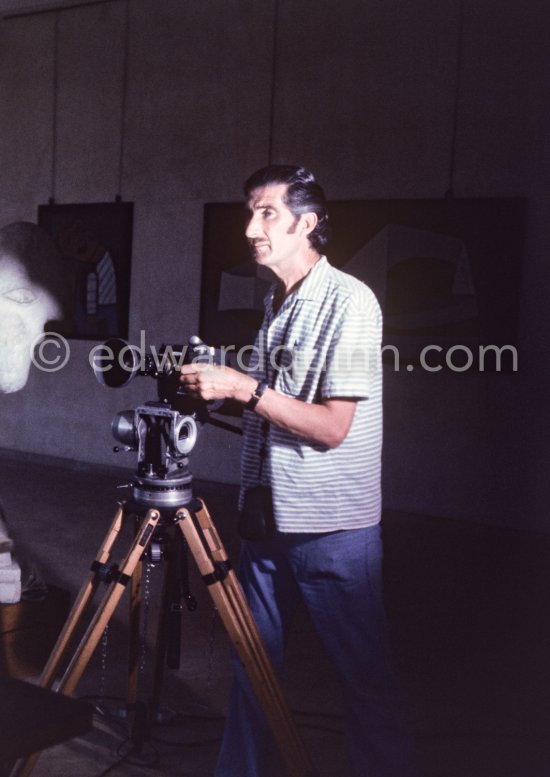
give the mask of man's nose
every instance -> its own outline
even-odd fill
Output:
[[[245,234],[248,239],[252,239],[260,234],[259,220],[256,214],[253,214],[250,218],[246,227]]]

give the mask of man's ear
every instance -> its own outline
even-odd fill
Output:
[[[315,228],[317,226],[318,220],[317,214],[313,212],[307,212],[301,215],[300,220],[300,224],[303,231],[305,235],[309,235]]]

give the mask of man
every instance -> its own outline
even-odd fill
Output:
[[[324,193],[309,170],[288,166],[270,166],[255,173],[245,184],[249,218],[246,233],[255,262],[271,269],[277,281],[265,302],[265,317],[256,342],[257,363],[247,371],[196,364],[183,367],[180,379],[187,390],[205,400],[229,398],[244,405],[241,506],[249,519],[251,502],[259,509],[261,496],[272,496],[272,526],[244,527],[250,538],[242,542],[239,578],[275,668],[280,674],[290,623],[301,595],[338,675],[344,692],[349,756],[354,777],[408,777],[412,772],[411,746],[398,691],[388,661],[383,609],[381,600],[380,477],[382,426],[380,346],[382,317],[374,295],[364,284],[330,266],[321,252],[327,238],[327,217]],[[242,670],[237,663],[227,722],[216,772],[217,777],[262,777],[270,773],[269,737],[263,717]],[[264,503],[262,518],[270,519]]]

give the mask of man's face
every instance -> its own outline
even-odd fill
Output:
[[[250,216],[245,233],[249,243],[255,263],[274,269],[279,268],[284,269],[285,265],[289,265],[304,245],[303,237],[297,228],[299,222],[285,204],[283,198],[287,188],[287,184],[277,184],[253,190],[247,204]]]
[[[31,364],[32,348],[43,331],[45,323],[59,314],[58,306],[52,295],[43,288],[31,281],[23,264],[18,258],[9,254],[0,254],[0,393],[9,393],[17,391],[26,385]]]

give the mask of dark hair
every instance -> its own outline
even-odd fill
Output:
[[[253,174],[245,181],[244,188],[245,195],[247,199],[255,189],[284,183],[288,186],[282,200],[296,218],[305,213],[314,212],[318,219],[317,225],[308,237],[312,247],[319,251],[327,243],[328,237],[328,216],[324,191],[310,171],[303,167],[287,165],[270,165],[259,170]]]

